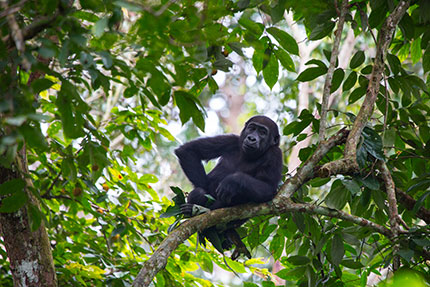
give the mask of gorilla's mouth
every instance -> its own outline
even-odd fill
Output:
[[[258,149],[258,147],[257,143],[250,143],[246,141],[243,144],[243,146],[244,150],[249,151],[254,151]]]

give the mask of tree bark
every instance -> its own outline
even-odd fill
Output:
[[[0,213],[0,234],[3,238],[10,263],[10,268],[13,278],[15,287],[57,287],[56,276],[49,239],[43,221],[37,230],[31,232],[27,204],[17,211],[12,213]],[[17,157],[18,164],[14,165],[10,168],[0,167],[0,184],[13,179],[22,178],[21,173],[27,173],[27,164],[25,154],[25,147]],[[32,183],[28,180],[25,190],[30,202],[34,206],[39,207],[38,201],[31,192],[28,187]]]

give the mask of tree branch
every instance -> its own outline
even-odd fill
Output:
[[[395,192],[395,185],[390,172],[385,162],[383,161],[378,161],[378,163],[382,178],[385,184],[385,188],[387,195],[390,218],[390,223],[392,233],[393,231],[393,236],[396,237],[400,234],[399,220],[399,216],[397,206],[397,202]],[[393,261],[393,270],[396,271],[400,268],[400,258],[397,252],[400,248],[400,244],[395,244],[394,249],[394,253],[395,254]]]
[[[300,212],[323,215],[333,218],[337,218],[363,226],[391,238],[393,234],[389,229],[363,218],[340,211],[324,207],[308,204],[294,203],[290,200],[279,202],[279,199],[277,205],[273,203],[253,204],[249,204],[228,208],[217,209],[205,214],[194,217],[186,221],[168,235],[149,259],[143,265],[132,286],[136,287],[141,286],[148,286],[159,271],[164,268],[171,253],[184,241],[190,237],[194,233],[216,225],[221,225],[228,222],[262,215],[277,214],[281,214],[287,212]]]
[[[415,199],[405,192],[397,188],[396,189],[396,194],[400,202],[409,210],[413,210],[414,207],[416,203]],[[416,216],[419,218],[423,220],[428,224],[430,224],[430,210],[427,209],[423,207],[422,207],[417,211]]]
[[[22,58],[22,62],[21,63],[23,67],[25,70],[29,70],[31,65],[25,57],[24,55],[25,53],[25,46],[23,34],[17,22],[13,13],[8,13],[10,14],[6,14],[6,17],[8,24],[11,37],[17,49],[19,54]],[[4,0],[5,1],[0,1],[0,5],[3,9],[4,10],[9,10],[8,3]]]
[[[362,131],[373,112],[374,105],[380,88],[380,82],[382,78],[386,53],[393,37],[396,28],[409,6],[410,0],[402,0],[384,22],[378,36],[378,39],[375,59],[370,79],[365,98],[347,140],[344,154],[345,158],[356,159],[356,147]]]
[[[330,93],[332,84],[332,80],[338,57],[339,51],[339,47],[345,19],[346,14],[348,10],[348,0],[343,0],[339,18],[336,31],[328,69],[323,91],[321,109],[320,125],[319,134],[319,141],[322,142],[326,138],[327,113],[329,102]]]

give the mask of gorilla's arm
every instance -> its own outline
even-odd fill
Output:
[[[208,183],[208,179],[201,160],[209,160],[217,158],[225,154],[238,149],[239,147],[239,137],[236,135],[222,135],[220,136],[198,139],[186,143],[177,149],[175,151],[181,166],[188,179],[190,180],[195,187],[200,187],[207,190]]]

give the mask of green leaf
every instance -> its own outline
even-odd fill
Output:
[[[244,45],[239,42],[231,42],[227,44],[229,45],[228,46],[235,52],[241,56],[245,56],[244,55],[242,50],[243,46]]]
[[[365,87],[359,86],[361,87],[356,88],[350,95],[348,99],[348,104],[351,104],[355,102],[365,95],[367,88]]]
[[[308,61],[304,64],[307,65],[309,65],[314,64],[318,66],[319,67],[324,68],[322,69],[327,69],[327,67],[323,61],[316,59],[312,59]]]
[[[41,223],[42,219],[42,214],[38,207],[32,204],[30,204],[29,203],[28,208],[30,223],[30,227],[32,232],[36,231],[39,227]]]
[[[9,196],[4,198],[1,200],[0,213],[12,213],[17,211],[27,203],[28,199],[28,197],[25,191],[21,190],[15,192]]]
[[[104,33],[104,32],[108,25],[108,18],[104,17],[100,19],[95,23],[95,24],[92,29],[92,31],[95,37],[97,38],[101,37]]]
[[[227,257],[225,257],[225,259],[229,267],[235,271],[235,272],[240,273],[246,273],[246,270],[243,264],[239,262],[233,260]]]
[[[324,37],[330,35],[333,30],[335,26],[335,23],[331,21],[328,21],[328,22],[321,24],[317,25],[311,32],[309,36],[309,40],[318,40],[324,38]]]
[[[279,74],[279,66],[278,59],[272,54],[267,65],[263,70],[263,76],[265,81],[268,86],[269,86],[271,90],[278,80]]]
[[[62,172],[64,177],[68,178],[69,181],[74,182],[76,181],[77,177],[77,171],[74,162],[73,158],[69,157],[67,157],[63,159],[61,167]]]
[[[182,124],[184,124],[191,118],[193,118],[193,121],[197,126],[200,130],[204,131],[204,126],[205,124],[202,113],[197,106],[198,99],[194,97],[189,93],[185,91],[175,91],[174,96],[177,105],[180,111],[179,117],[180,117]]]
[[[414,251],[410,249],[401,249],[396,253],[398,254],[404,259],[408,262],[410,263],[412,258],[414,255]]]
[[[425,192],[423,195],[422,194],[416,202],[413,208],[412,212],[415,213],[420,209],[424,202],[426,198],[426,197],[430,195],[430,191]]]
[[[128,1],[118,0],[113,2],[116,5],[124,8],[131,12],[141,12],[143,9],[143,7],[141,6]],[[82,0],[79,2],[88,2],[87,0]],[[90,2],[95,1],[97,0],[91,0]],[[102,3],[99,4],[103,5]],[[97,1],[98,3],[98,0]]]
[[[173,199],[176,205],[181,205],[186,203],[185,201],[185,197],[183,192],[179,187],[171,186],[170,185],[170,189],[174,192],[176,196]]]
[[[430,72],[430,48],[427,48],[423,56],[422,65],[423,65],[424,73],[428,72],[429,70]]]
[[[12,179],[1,184],[0,185],[0,195],[5,195],[12,194],[19,191],[22,191],[26,185],[26,184],[25,180],[17,178],[16,179]]]
[[[279,42],[279,43],[282,47],[290,53],[297,55],[299,55],[299,49],[295,39],[286,32],[274,27],[271,27],[266,30]]]
[[[262,24],[258,23],[255,22],[249,19],[245,13],[239,20],[238,23],[242,26],[247,30],[254,34],[258,37],[263,33],[264,27]]]
[[[229,72],[229,69],[233,66],[233,62],[228,59],[224,58],[219,58],[213,63],[213,67],[217,69],[225,72]]]
[[[341,180],[342,184],[350,191],[352,195],[354,195],[360,192],[361,188],[360,185],[354,180],[345,179]]]
[[[309,258],[305,256],[301,256],[297,255],[298,256],[291,256],[287,259],[288,261],[289,262],[294,265],[306,265],[310,263],[310,259]]]
[[[340,234],[335,234],[332,240],[331,247],[331,260],[333,264],[337,266],[341,263],[345,252],[343,243],[342,238]]]
[[[415,64],[419,62],[422,56],[421,43],[421,38],[418,38],[414,40],[411,47],[411,59],[413,64]]]
[[[349,90],[355,85],[357,78],[357,73],[355,71],[351,71],[351,72],[345,81],[342,88],[344,92]]]
[[[382,139],[374,130],[366,126],[363,130],[362,134],[364,139],[363,144],[363,145],[367,152],[376,158],[376,159],[383,160],[385,159],[384,154],[382,148],[383,148]]]
[[[358,67],[362,64],[364,63],[365,59],[365,55],[363,51],[357,51],[352,58],[350,62],[350,68],[353,69],[357,68]]]
[[[342,68],[339,68],[334,71],[334,72],[332,80],[332,85],[330,91],[330,93],[333,93],[338,89],[342,82],[345,74]]]
[[[317,67],[310,67],[312,68],[308,68],[302,72],[301,72],[297,78],[297,80],[301,82],[305,82],[313,80],[318,77],[327,73],[327,68]]]
[[[171,206],[167,207],[166,211],[159,216],[161,218],[166,218],[178,215],[182,213],[179,206],[175,205],[176,206]]]
[[[274,53],[278,59],[281,63],[283,67],[287,69],[288,71],[295,72],[295,66],[293,61],[288,53],[284,50],[280,48],[275,50],[274,49]]]
[[[341,180],[337,180],[333,182],[333,183],[330,191],[326,197],[325,200],[326,205],[330,208],[337,209],[341,210],[345,205],[350,197],[350,193],[346,190]]]
[[[396,56],[392,54],[388,53],[387,55],[387,59],[390,67],[393,74],[396,75],[401,72],[401,63],[397,56]]]
[[[263,68],[264,53],[262,51],[258,50],[254,50],[254,53],[252,59],[253,64],[254,68],[258,74]]]
[[[273,256],[275,260],[280,258],[282,254],[284,247],[285,242],[285,238],[282,236],[278,234],[276,234],[273,238],[270,244],[269,249]]]
[[[361,265],[361,262],[349,259],[344,259],[346,260],[342,260],[341,264],[346,267],[352,269],[359,269],[364,267],[362,263]]]
[[[28,145],[28,147],[36,149],[38,151],[46,151],[48,148],[48,144],[44,136],[41,131],[39,125],[33,126],[28,125],[30,124],[26,124],[19,127],[19,130],[24,137],[25,140]]]
[[[31,84],[32,90],[33,88],[33,93],[38,94],[43,91],[48,89],[55,83],[50,80],[45,78],[41,79],[38,79],[34,80]]]

